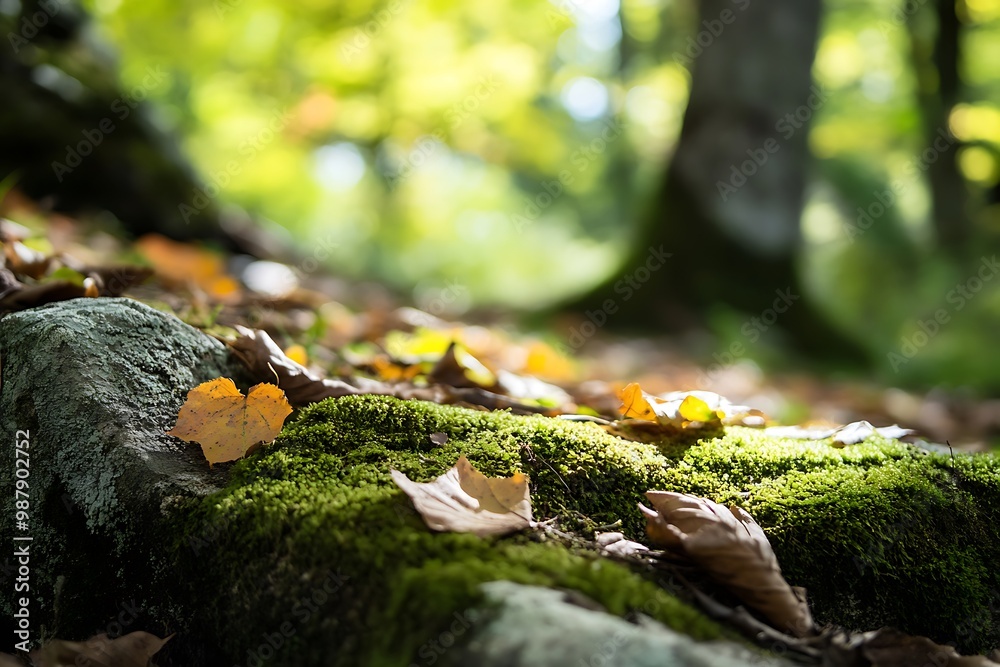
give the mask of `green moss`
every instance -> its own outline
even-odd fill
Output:
[[[409,664],[463,611],[477,604],[479,583],[499,579],[579,590],[617,613],[642,608],[670,626],[703,638],[718,636],[719,628],[648,580],[604,559],[522,535],[498,540],[429,532],[387,474],[394,467],[416,481],[427,481],[447,470],[461,454],[489,475],[530,474],[536,519],[560,515],[584,529],[622,519],[625,533],[640,538],[643,525],[635,504],[649,488],[687,491],[743,505],[765,526],[790,583],[807,586],[819,619],[867,630],[888,623],[977,651],[1000,643],[1000,580],[994,564],[1000,561],[1000,464],[992,457],[951,459],[922,453],[908,445],[880,440],[848,448],[767,438],[750,429],[731,429],[724,435],[696,443],[641,444],[614,438],[596,426],[365,396],[326,401],[305,409],[272,446],[236,466],[229,486],[186,514],[177,545],[189,587],[209,589],[221,585],[232,595],[232,605],[204,618],[220,627],[240,627],[240,618],[265,610],[264,626],[247,627],[247,635],[219,637],[230,656],[259,644],[260,629],[291,623],[301,660],[338,648],[341,663]],[[305,614],[311,607],[268,608],[269,600],[316,597],[329,571],[350,577],[324,604],[326,612]],[[427,436],[438,431],[449,434],[448,443],[436,447]],[[198,535],[207,536],[196,553],[185,546]],[[246,552],[271,554],[247,559]]]

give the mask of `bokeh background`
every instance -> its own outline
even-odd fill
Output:
[[[382,281],[422,303],[453,282],[465,288],[444,314],[459,317],[469,308],[500,306],[527,313],[575,306],[582,314],[664,238],[672,267],[651,281],[620,321],[651,328],[694,319],[714,336],[714,351],[745,342],[748,357],[780,355],[789,341],[819,357],[830,346],[894,384],[964,386],[988,394],[1000,389],[1000,279],[986,279],[959,304],[950,294],[989,266],[1000,232],[1000,0],[836,0],[758,4],[759,0],[499,0],[485,3],[415,0],[280,3],[273,0],[96,0],[83,3],[0,0],[4,34],[3,165],[35,196],[52,195],[51,166],[77,138],[55,140],[38,93],[25,90],[25,81],[72,105],[100,98],[98,117],[116,97],[140,100],[142,130],[179,164],[190,160],[201,180],[199,192],[179,184],[176,198],[202,213],[198,193],[207,193],[213,207],[239,206],[304,247],[327,244],[330,269],[345,276]],[[744,324],[768,307],[789,266],[809,308],[808,325],[790,326],[790,337],[750,346]],[[98,186],[133,185],[134,174],[107,172]],[[109,207],[128,229],[139,229],[143,215]],[[28,39],[23,21],[41,11],[51,17]],[[755,171],[730,199],[723,184],[738,182],[735,171]],[[942,308],[948,316],[925,341],[919,336]],[[56,193],[53,205],[73,207],[87,198]],[[743,165],[764,149],[771,164]],[[909,341],[920,353],[894,361]],[[653,305],[670,317],[642,319]],[[736,250],[719,251],[721,233]],[[658,227],[686,231],[657,236]]]

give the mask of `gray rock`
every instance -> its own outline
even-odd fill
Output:
[[[43,634],[77,638],[100,630],[101,608],[117,609],[143,599],[157,542],[155,528],[162,504],[176,497],[200,496],[215,491],[224,480],[224,472],[207,468],[198,448],[166,435],[188,390],[201,382],[234,372],[224,345],[175,318],[131,299],[77,299],[11,314],[0,320],[0,360],[3,366],[0,405],[3,468],[13,469],[15,433],[28,442],[30,510],[27,532],[13,525],[14,475],[2,476],[2,521],[5,535],[30,535],[30,586],[33,641]],[[0,587],[10,592],[14,574],[9,550],[5,549]],[[12,613],[13,595],[2,595],[3,612]],[[112,619],[138,616],[123,610]],[[81,608],[92,608],[92,614],[80,614]]]
[[[698,642],[649,619],[640,626],[611,615],[580,606],[563,592],[499,581],[485,584],[486,602],[471,639],[445,655],[448,665],[485,665],[509,667],[697,667],[791,667],[792,663],[725,641]]]
[[[228,466],[208,467],[197,446],[166,436],[190,387],[226,375],[247,386],[223,345],[175,318],[129,299],[78,299],[9,315],[0,320],[0,432],[4,470],[15,469],[15,440],[30,443],[30,507],[27,531],[14,524],[14,475],[4,474],[0,491],[0,519],[5,535],[30,536],[30,554],[31,642],[50,637],[79,640],[103,631],[113,635],[142,629],[161,635],[177,631],[159,664],[340,665],[349,642],[358,650],[386,631],[363,621],[384,600],[354,599],[350,590],[326,585],[346,544],[297,562],[281,551],[286,536],[325,511],[322,505],[303,509],[299,522],[278,523],[282,536],[245,537],[258,518],[248,503],[238,560],[216,547],[239,538],[231,533],[214,536],[213,548],[197,551],[183,546],[178,520],[197,500],[225,486]],[[446,660],[489,667],[617,664],[626,666],[779,665],[729,643],[698,643],[658,625],[636,626],[611,615],[568,604],[560,592],[496,582],[486,586],[489,599],[483,622],[474,624],[465,647],[455,647]],[[318,604],[321,586],[336,600],[315,614],[300,613],[303,590]],[[8,549],[0,571],[0,587],[10,592],[17,569]],[[13,595],[0,596],[5,614],[15,612]],[[207,570],[236,573],[231,576],[197,577]],[[266,474],[280,477],[287,472],[273,467]],[[363,628],[350,637],[340,627]],[[370,428],[390,428],[373,420]],[[372,577],[382,572],[366,567]]]

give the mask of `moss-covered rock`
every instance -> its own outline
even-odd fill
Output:
[[[75,640],[108,628],[125,604],[138,609],[126,629],[178,634],[158,661],[164,664],[321,665],[428,665],[456,659],[434,641],[487,602],[482,583],[498,580],[578,591],[616,615],[638,610],[679,631],[703,640],[721,636],[723,630],[650,578],[585,550],[525,533],[497,540],[429,532],[388,474],[392,467],[421,482],[443,473],[463,454],[487,474],[529,473],[536,518],[562,517],[561,528],[587,535],[597,526],[620,520],[629,536],[641,538],[643,525],[635,504],[649,488],[687,491],[743,505],[765,526],[790,583],[808,587],[818,619],[862,630],[889,624],[976,652],[1000,644],[1000,464],[995,457],[936,456],[903,444],[878,439],[850,448],[773,439],[749,429],[731,429],[719,437],[651,444],[627,442],[596,426],[368,396],[329,400],[301,411],[274,443],[237,464],[207,468],[196,448],[165,436],[189,387],[215,376],[239,373],[220,344],[168,316],[125,299],[73,300],[0,319],[2,432],[8,443],[19,429],[31,432],[32,626]],[[12,477],[4,478],[2,529],[13,532]],[[0,452],[7,469],[13,468],[13,447]],[[441,431],[450,437],[439,447],[428,436]],[[489,628],[474,625],[466,637]]]
[[[228,489],[202,502],[178,533],[191,535],[200,524],[228,526],[216,568],[201,572],[207,581],[226,579],[248,606],[231,610],[225,626],[262,605],[270,593],[252,589],[268,577],[290,587],[296,575],[324,563],[350,578],[330,603],[337,611],[328,615],[327,628],[345,638],[346,656],[374,655],[403,664],[458,611],[476,603],[480,583],[496,579],[577,589],[619,614],[657,599],[655,617],[669,625],[704,638],[718,633],[712,625],[647,582],[606,561],[521,537],[496,541],[428,532],[389,477],[389,468],[397,468],[416,481],[426,481],[446,471],[461,454],[487,474],[507,475],[519,470],[530,474],[536,517],[562,516],[580,521],[580,528],[623,520],[626,532],[638,538],[643,530],[635,504],[649,488],[686,491],[745,506],[768,531],[789,581],[808,587],[818,619],[867,630],[889,624],[978,652],[1000,643],[1000,577],[994,566],[1000,556],[1000,463],[994,457],[937,456],[897,442],[878,440],[839,450],[826,443],[777,440],[748,429],[730,429],[726,435],[693,444],[657,446],[621,440],[592,425],[364,396],[331,400],[306,408],[267,451],[238,465]],[[428,437],[438,431],[449,435],[447,443],[438,447]],[[264,548],[274,550],[268,559],[240,556]],[[225,565],[234,561],[251,565],[235,571]]]

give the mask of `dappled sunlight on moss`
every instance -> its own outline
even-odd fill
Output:
[[[205,500],[184,529],[224,520],[228,528],[213,547],[229,552],[234,560],[247,551],[271,551],[258,570],[201,571],[202,576],[219,577],[246,595],[246,605],[265,599],[269,586],[309,589],[296,573],[338,569],[351,578],[321,623],[302,634],[337,631],[345,662],[368,658],[402,665],[455,614],[477,604],[479,583],[499,579],[580,590],[619,614],[657,600],[654,616],[671,626],[703,638],[718,636],[718,627],[647,580],[608,560],[523,534],[497,540],[429,532],[388,474],[394,467],[416,481],[428,481],[448,470],[462,454],[487,475],[529,474],[536,520],[560,516],[588,537],[592,528],[621,519],[627,536],[641,538],[644,523],[635,505],[650,488],[693,492],[721,502],[738,502],[755,516],[768,534],[790,583],[807,586],[818,618],[865,630],[887,623],[977,650],[1000,642],[1000,577],[988,564],[1000,561],[1000,463],[994,458],[942,457],[882,439],[838,450],[827,443],[773,439],[751,429],[736,428],[665,456],[656,445],[631,442],[609,435],[597,426],[368,396],[323,401],[304,410],[272,446],[236,466],[228,489]],[[441,431],[449,436],[445,445],[435,445],[428,436]]]

